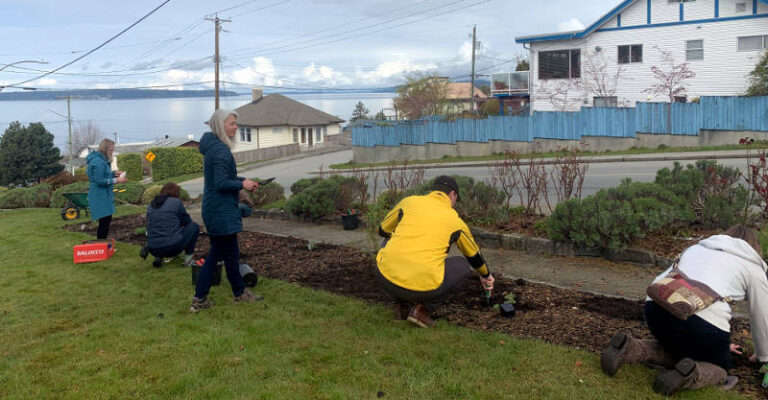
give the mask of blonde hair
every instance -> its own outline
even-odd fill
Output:
[[[97,151],[103,154],[109,163],[111,160],[111,150],[115,144],[114,141],[104,138],[100,143],[98,147]]]
[[[210,119],[207,123],[212,133],[216,136],[230,148],[231,151],[235,144],[235,138],[230,138],[226,135],[225,124],[226,119],[231,115],[238,119],[238,115],[235,111],[231,111],[223,109],[220,109],[215,111]]]
[[[763,254],[761,245],[758,237],[755,231],[752,229],[743,225],[735,225],[728,229],[724,234],[732,237],[743,240],[749,244],[758,254],[762,258]]]

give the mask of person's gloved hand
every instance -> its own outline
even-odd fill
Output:
[[[485,289],[486,290],[493,290],[493,285],[495,281],[495,280],[492,274],[490,274],[487,278],[483,278],[481,275],[480,279],[481,283]]]

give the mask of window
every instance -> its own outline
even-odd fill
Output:
[[[240,127],[240,140],[244,142],[251,142],[251,128],[249,127]]]
[[[575,49],[573,50],[547,51],[543,51],[539,53],[539,79],[557,79],[580,78],[580,50]]]
[[[749,36],[745,37],[738,37],[738,50],[743,51],[760,50],[765,49],[768,44],[768,36]]]
[[[272,133],[282,133],[282,127],[273,127],[272,131],[274,132]]]
[[[686,61],[702,60],[704,59],[704,55],[703,40],[693,40],[689,41],[686,41]]]
[[[316,133],[315,142],[318,143],[322,141],[323,132],[323,128],[318,127],[317,129],[316,127]]]
[[[746,12],[747,8],[746,9],[746,4],[745,2],[735,3],[735,12],[739,13],[744,12]]]
[[[610,107],[614,108],[618,106],[617,96],[597,97],[597,96],[593,98],[593,107]]]
[[[301,128],[301,143],[304,144],[306,143],[306,128]]]
[[[687,101],[687,97],[685,96],[673,96],[675,97],[673,99],[675,103],[686,103]]]
[[[293,141],[294,143],[298,143],[298,128],[293,128]]]
[[[642,63],[642,45],[619,45],[618,48],[618,61],[620,64],[635,63]]]
[[[668,4],[673,4],[684,3],[696,1],[694,0],[668,0]]]

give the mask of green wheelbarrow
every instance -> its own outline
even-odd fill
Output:
[[[88,193],[86,192],[75,192],[71,193],[64,193],[62,194],[68,201],[62,209],[60,214],[63,220],[68,221],[79,218],[80,214],[80,210],[84,210],[87,216],[89,215]]]

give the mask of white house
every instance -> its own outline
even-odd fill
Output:
[[[324,144],[327,136],[339,135],[343,120],[294,100],[280,94],[271,94],[263,97],[261,90],[253,89],[253,101],[234,110],[238,113],[239,136],[234,151],[238,152],[298,143],[302,147],[309,148]]]
[[[576,110],[582,106],[633,106],[636,101],[670,101],[668,96],[650,94],[645,90],[658,82],[650,68],[655,67],[668,72],[671,66],[686,63],[695,76],[685,81],[686,94],[674,100],[683,101],[702,96],[728,96],[744,94],[748,86],[748,76],[768,45],[768,0],[625,0],[586,29],[578,31],[517,37],[515,42],[523,44],[528,50],[531,70],[530,92],[533,111]],[[597,82],[601,82],[602,90],[593,90]],[[667,52],[672,61],[664,57],[662,52]]]

